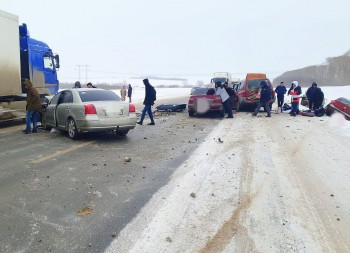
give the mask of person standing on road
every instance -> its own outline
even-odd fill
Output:
[[[282,112],[282,107],[284,103],[284,95],[286,94],[287,90],[284,84],[284,82],[280,82],[280,85],[276,87],[275,91],[277,95],[278,107]]]
[[[292,108],[290,114],[292,116],[296,116],[299,112],[299,106],[300,98],[301,92],[302,94],[301,88],[298,84],[298,81],[294,81],[293,80],[292,85],[288,92],[288,95],[291,95],[292,103],[291,101]]]
[[[143,121],[146,115],[147,112],[149,116],[151,121],[152,122],[147,125],[155,125],[155,124],[152,111],[152,106],[154,105],[154,101],[156,101],[156,91],[154,87],[150,84],[148,79],[144,79],[143,82],[145,86],[145,98],[143,104],[145,105],[143,111],[142,109],[141,119],[136,123],[142,125],[143,123]]]
[[[127,93],[125,86],[126,85],[123,85],[121,91],[120,89],[121,100],[124,101],[125,101],[126,95],[126,91]]]
[[[228,93],[226,91],[222,85],[220,81],[219,81],[215,83],[216,89],[215,94],[221,97],[222,103],[223,101],[223,105],[225,112],[229,115],[225,118],[233,118],[232,108],[230,104],[230,97]]]
[[[267,113],[266,117],[271,117],[271,112],[269,102],[271,100],[272,96],[272,92],[269,86],[266,81],[262,81],[260,84],[261,89],[260,92],[260,99],[258,104],[253,114],[251,115],[256,116],[257,116],[258,112],[259,112],[261,107],[264,106],[265,109]]]
[[[132,87],[130,83],[128,86],[128,91],[127,91],[130,104],[132,100],[131,101],[132,93]]]
[[[311,86],[312,87],[309,87],[306,93],[306,96],[308,100],[309,109],[311,110],[315,110],[314,105],[314,100],[315,92],[317,88],[317,85],[314,81]]]
[[[24,131],[25,134],[33,133],[37,133],[37,113],[42,109],[40,101],[40,97],[38,91],[28,79],[24,80],[25,87],[27,90],[27,100],[26,111],[27,109],[26,116],[26,128]],[[33,121],[33,128],[31,131],[31,121]]]

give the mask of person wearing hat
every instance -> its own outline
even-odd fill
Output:
[[[25,87],[27,90],[27,99],[26,111],[27,109],[26,116],[26,128],[23,132],[26,134],[35,133],[37,133],[37,114],[41,109],[40,96],[37,90],[30,81],[30,80],[26,79],[24,82]],[[33,123],[33,129],[31,129],[31,120]]]
[[[142,111],[141,118],[137,123],[137,124],[142,125],[143,123],[143,121],[146,115],[147,112],[151,121],[148,125],[155,125],[155,124],[152,111],[152,107],[154,104],[155,99],[156,101],[156,91],[154,87],[150,84],[148,79],[144,79],[143,82],[145,86],[145,98],[143,104],[145,105],[143,110]]]
[[[312,87],[309,87],[306,93],[306,94],[308,101],[309,109],[311,110],[315,110],[314,106],[315,94],[317,87],[317,85],[314,81],[311,86]]]
[[[291,102],[292,108],[290,114],[292,116],[296,116],[299,112],[299,106],[300,98],[301,92],[302,94],[301,88],[298,84],[298,81],[293,81],[291,87],[288,92],[288,95],[291,95]]]
[[[256,116],[257,116],[258,112],[259,112],[261,107],[264,106],[265,109],[267,113],[266,117],[271,117],[271,112],[269,104],[269,102],[271,99],[271,97],[272,93],[270,88],[266,81],[261,81],[260,86],[261,90],[260,91],[260,97],[259,102],[253,114],[251,115]]]
[[[73,88],[81,88],[81,85],[79,81],[76,81]]]
[[[233,118],[232,108],[231,106],[230,97],[226,90],[225,89],[220,81],[217,81],[215,84],[216,89],[215,94],[219,96],[221,96],[220,97],[222,101],[225,113],[226,113],[229,115],[225,118]]]

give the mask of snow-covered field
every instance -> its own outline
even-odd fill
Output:
[[[191,88],[160,88],[154,87],[156,88],[157,96],[157,100],[164,99],[174,98],[178,97],[189,96]],[[145,89],[140,87],[135,87],[137,88],[133,88],[132,97],[132,102],[137,103],[139,103],[143,101],[145,94]],[[114,90],[114,92],[120,96],[120,90]]]

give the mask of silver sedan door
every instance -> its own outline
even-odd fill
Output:
[[[58,93],[52,98],[49,104],[45,110],[46,120],[46,124],[50,126],[56,126],[56,110],[57,104],[61,95],[61,93]]]
[[[57,123],[60,128],[65,128],[67,121],[67,119],[69,115],[71,110],[71,106],[73,102],[73,96],[71,91],[62,91],[62,95],[60,96],[56,111]]]

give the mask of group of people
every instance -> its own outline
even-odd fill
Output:
[[[128,89],[125,88],[125,85],[123,85],[120,91],[121,99],[123,101],[125,101],[126,97],[126,95],[128,96],[129,100],[129,102],[131,102],[132,92],[132,87],[130,83],[128,86]]]
[[[126,95],[129,99],[129,102],[131,102],[132,92],[132,87],[130,83],[128,86],[128,89],[125,88],[125,85],[123,85],[120,91],[121,99],[123,101],[127,100],[126,99]],[[78,81],[76,81],[73,88],[82,88],[81,85],[82,84]],[[90,82],[85,86],[88,88],[97,88],[96,86],[92,85],[92,83]]]
[[[276,87],[275,91],[277,95],[278,110],[283,111],[284,97],[286,93],[291,96],[291,108],[290,115],[295,116],[300,113],[299,107],[302,91],[299,85],[298,81],[293,81],[287,93],[287,89],[284,84],[284,82],[282,82]],[[309,110],[315,111],[321,108],[324,99],[324,95],[321,88],[317,87],[317,83],[313,82],[306,92],[306,96],[308,100]],[[272,98],[271,97],[271,90],[266,82],[262,81],[260,84],[261,89],[260,90],[260,100],[257,107],[254,112],[252,116],[256,116],[262,106],[264,106],[267,113],[267,117],[271,117],[271,113],[270,109],[269,102]]]
[[[73,88],[82,88],[81,85],[82,84],[78,81],[76,81]],[[93,83],[90,82],[86,84],[86,87],[89,88],[98,88],[95,86],[91,84]]]
[[[42,109],[38,92],[29,80],[25,80],[24,84],[27,90],[27,103],[26,126],[25,133],[37,133],[37,113]],[[296,116],[299,112],[299,107],[302,91],[297,81],[293,81],[287,93],[287,89],[282,81],[276,88],[275,91],[277,95],[278,110],[282,111],[282,109],[284,102],[284,97],[286,93],[291,96],[291,109],[290,116]],[[220,97],[223,103],[224,111],[229,115],[225,118],[233,118],[233,104],[237,99],[234,89],[229,87],[227,83],[215,82],[215,89],[209,89],[208,94],[221,96]],[[147,113],[151,121],[148,125],[155,125],[152,111],[152,107],[156,99],[156,89],[150,84],[148,79],[144,79],[143,82],[145,86],[145,98],[143,102],[145,108],[142,110],[141,119],[136,123],[142,125],[145,117]],[[266,117],[271,117],[271,113],[270,102],[272,98],[272,90],[266,81],[262,81],[260,84],[260,97],[259,102],[253,114],[252,115],[256,117],[261,107],[264,107],[267,113]],[[324,99],[324,94],[314,81],[306,93],[310,110],[316,110],[321,107]],[[127,91],[124,85],[120,91],[121,100],[125,101],[127,95],[131,103],[132,87],[129,83]],[[78,80],[72,88],[81,88],[81,84]],[[93,83],[88,83],[86,88],[97,88],[91,84]],[[31,129],[31,121],[33,121],[33,129]]]

